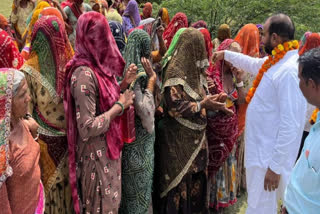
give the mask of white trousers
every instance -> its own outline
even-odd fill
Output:
[[[248,205],[246,212],[246,214],[277,214],[278,204],[278,200],[283,199],[284,193],[288,179],[288,175],[281,175],[279,186],[277,190],[270,192],[264,190],[264,180],[267,169],[262,168],[258,167],[251,167],[246,169],[246,177],[248,197],[247,201]]]

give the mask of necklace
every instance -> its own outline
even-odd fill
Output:
[[[299,44],[297,40],[292,40],[294,41],[289,41],[279,45],[273,49],[272,53],[264,63],[261,67],[254,81],[253,80],[253,85],[249,90],[246,97],[246,102],[249,103],[253,97],[256,91],[256,90],[260,83],[265,72],[267,72],[269,68],[276,64],[278,62],[285,56],[288,51],[294,50],[299,48]]]

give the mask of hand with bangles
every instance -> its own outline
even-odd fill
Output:
[[[227,94],[225,93],[219,93],[221,94],[209,95],[202,100],[200,104],[202,108],[204,108],[208,110],[217,111],[221,111],[228,115],[228,116],[232,116],[234,114],[233,111],[227,108],[225,102],[227,98]]]

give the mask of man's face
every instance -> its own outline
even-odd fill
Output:
[[[303,66],[299,64],[299,71],[298,75],[299,79],[299,86],[302,93],[305,98],[306,98],[307,102],[313,105],[316,105],[315,99],[313,98],[317,97],[318,90],[317,88],[319,87],[315,87],[314,82],[309,79],[310,80],[306,80],[302,75],[302,70]]]
[[[269,28],[270,24],[269,21],[266,21],[265,25],[264,23],[263,31],[262,42],[263,42],[266,53],[270,55],[272,54],[272,51],[274,48],[271,43],[271,36],[269,34]]]

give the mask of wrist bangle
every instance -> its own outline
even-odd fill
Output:
[[[244,86],[244,82],[242,81],[238,83],[236,83],[236,87],[239,88]]]
[[[200,112],[201,110],[201,104],[198,100],[197,105],[197,112]]]
[[[119,116],[123,115],[124,111],[124,106],[121,102],[117,101],[117,102],[114,103],[117,104],[122,108],[120,109],[122,109],[120,114],[117,115]]]
[[[37,135],[34,139],[36,142],[39,138],[39,132],[37,132]]]

